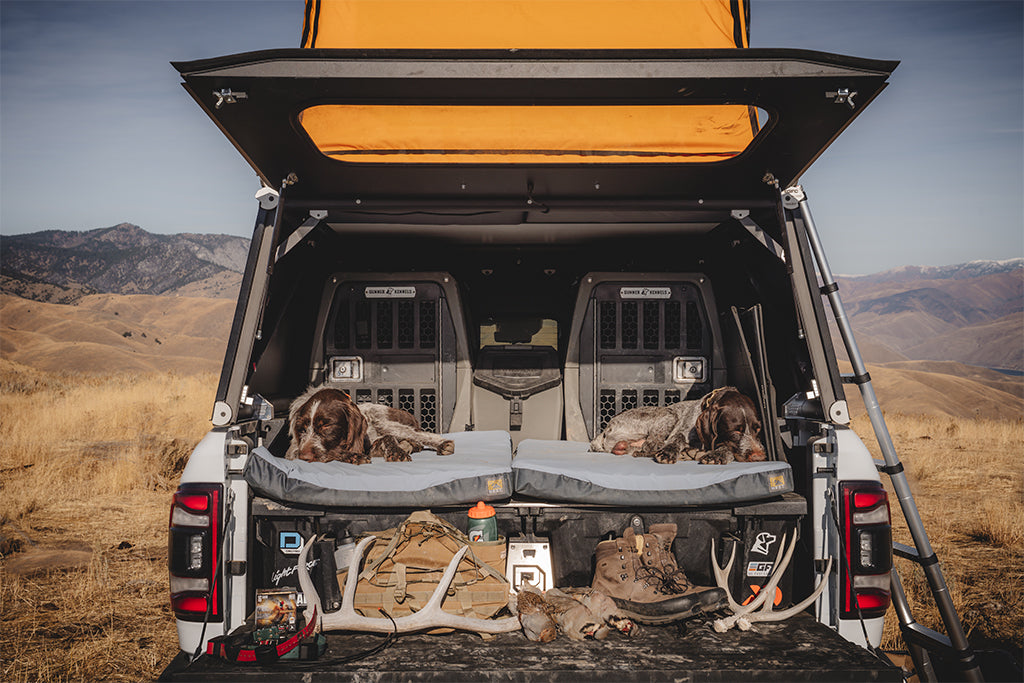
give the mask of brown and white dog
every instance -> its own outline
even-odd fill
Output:
[[[685,401],[662,407],[641,407],[630,409],[612,417],[606,427],[591,443],[591,451],[652,458],[659,463],[673,463],[681,459],[696,459],[705,464],[725,464],[732,461],[750,462],[766,460],[765,449],[760,439],[762,427],[753,401],[733,387],[720,387],[699,400]]]
[[[345,392],[331,388],[312,386],[291,403],[289,414],[289,431],[291,442],[285,459],[299,459],[309,462],[327,462],[336,460],[353,464],[368,464],[374,456],[384,457],[386,461],[411,461],[410,454],[430,447],[440,455],[454,454],[454,442],[421,430],[416,420],[410,413],[383,405],[368,403],[355,404]]]

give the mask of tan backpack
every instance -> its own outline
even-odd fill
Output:
[[[365,616],[379,617],[378,609],[382,608],[393,617],[405,616],[421,609],[432,594],[449,562],[462,547],[468,545],[470,549],[461,562],[442,606],[445,611],[460,615],[481,618],[492,618],[508,604],[509,584],[502,570],[505,566],[506,546],[504,538],[491,542],[471,542],[463,532],[428,511],[418,511],[410,515],[399,527],[372,533],[376,538],[367,555],[355,594],[355,609]],[[337,575],[339,583],[343,588],[347,570],[342,568]],[[439,629],[431,632],[445,632],[451,629]]]

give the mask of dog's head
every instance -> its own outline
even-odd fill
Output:
[[[291,404],[289,414],[289,430],[291,444],[286,455],[286,459],[299,459],[310,462],[332,460],[343,452],[363,452],[367,428],[366,422],[361,412],[347,394],[339,390],[326,388],[311,388]]]
[[[702,401],[701,410],[696,422],[696,431],[703,450],[712,451],[721,446],[727,447],[736,460],[742,462],[766,461],[765,449],[760,437],[762,428],[755,405],[751,399],[732,387],[723,387],[706,396]]]

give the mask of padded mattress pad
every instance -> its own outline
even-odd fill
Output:
[[[671,464],[659,464],[650,459],[589,452],[589,444],[584,442],[533,440],[525,440],[519,444],[513,464],[515,489],[518,494],[552,502],[641,506],[726,504],[767,498],[793,491],[792,470],[787,463],[774,461],[750,463],[735,462],[725,465],[703,465],[689,460]]]
[[[313,463],[276,457],[263,447],[254,449],[246,464],[244,477],[256,493],[284,502],[343,507],[411,506],[426,507],[508,499],[512,493],[512,451],[509,433],[502,431],[448,433],[445,437],[455,442],[455,454],[440,457],[432,451],[413,453],[411,462],[388,462],[375,458],[371,464],[355,465],[341,462]]]

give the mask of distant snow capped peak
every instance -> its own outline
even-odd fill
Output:
[[[1024,256],[1000,260],[977,260],[956,264],[937,266],[906,265],[870,274],[856,275],[836,275],[840,277],[850,279],[868,279],[878,282],[896,282],[920,279],[930,280],[947,279],[962,279],[1008,272],[1024,268]]]

